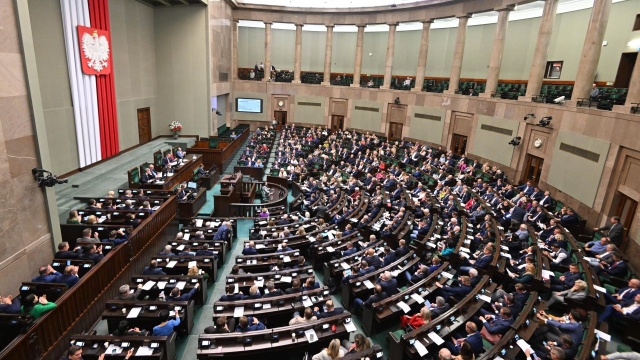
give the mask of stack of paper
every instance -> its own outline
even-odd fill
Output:
[[[365,280],[364,282],[363,280],[363,284],[368,288],[366,289],[371,289],[375,287],[373,283],[369,280]]]
[[[244,307],[240,306],[239,307],[235,307],[234,312],[234,317],[237,318],[242,317],[244,313]]]
[[[438,346],[444,343],[444,341],[438,334],[434,332],[429,332],[431,333],[428,333],[429,338],[437,344]]]
[[[173,268],[177,263],[177,261],[171,261],[165,266],[168,268]]]
[[[414,347],[418,353],[420,357],[422,357],[429,353],[428,352],[425,346],[417,339],[416,339],[414,343]]]
[[[143,290],[147,290],[147,291],[151,289],[156,283],[157,282],[151,281],[147,281],[147,283],[145,283],[145,284],[142,288]]]
[[[142,307],[135,307],[131,309],[127,316],[127,318],[137,318],[139,314],[142,309]]]
[[[404,301],[400,301],[396,304],[405,314],[409,312],[411,309]]]

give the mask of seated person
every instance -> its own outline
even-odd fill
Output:
[[[446,341],[444,345],[454,355],[458,355],[463,343],[468,343],[471,347],[474,354],[477,358],[484,350],[482,337],[477,329],[477,325],[473,321],[468,321],[465,325],[466,337],[456,338],[458,339],[452,337],[452,342]]]
[[[235,285],[231,284],[227,284],[226,287],[226,294],[222,296],[219,300],[220,301],[224,302],[239,301],[244,299],[243,293],[241,292],[236,293],[235,290]]]
[[[172,251],[172,246],[170,245],[166,245],[163,250],[159,254],[160,256],[167,257],[175,256],[175,255]]]
[[[58,275],[53,282],[56,283],[62,283],[67,284],[68,288],[70,288],[74,285],[79,281],[78,273],[79,267],[77,266],[69,265],[65,267],[64,274]]]
[[[450,304],[446,302],[444,297],[440,296],[436,296],[435,303],[432,303],[430,308],[432,317],[434,319],[441,315],[450,309]]]
[[[245,299],[257,299],[262,298],[262,296],[257,285],[254,285],[250,287],[249,291],[249,295],[244,298]]]
[[[378,284],[382,287],[383,292],[390,296],[398,293],[398,283],[396,279],[392,275],[390,271],[384,271],[379,277],[376,282]]]
[[[355,307],[356,311],[361,311],[363,306],[369,308],[372,304],[383,300],[388,297],[387,293],[383,291],[383,287],[379,284],[374,285],[374,294],[372,295],[365,301],[359,298],[355,298]]]
[[[246,247],[242,250],[242,255],[257,255],[258,253],[256,249],[255,248],[255,243],[254,241],[250,241]]]
[[[291,283],[292,287],[285,290],[285,293],[288,294],[301,293],[303,290],[301,286],[301,282],[299,278],[294,278]]]
[[[267,281],[265,295],[264,293],[263,298],[267,298],[279,296],[284,295],[284,292],[280,289],[276,289],[273,281]]]
[[[58,251],[55,253],[54,258],[57,259],[77,259],[80,255],[80,247],[78,247],[72,251],[69,250],[69,243],[67,242],[61,242],[58,246]]]
[[[633,300],[637,294],[640,294],[640,279],[634,279],[630,279],[627,286],[620,289],[615,293],[611,295],[604,293],[605,301],[607,305],[612,304],[619,304],[623,302],[627,302]]]
[[[334,307],[334,304],[332,300],[328,300],[325,304],[324,309],[320,309],[319,307],[315,307],[314,310],[314,315],[319,319],[330,317],[336,315],[342,314],[344,311],[344,309],[340,307]],[[320,310],[324,310],[325,311],[320,311]]]
[[[312,356],[312,360],[331,360],[340,358],[344,357],[347,352],[347,350],[340,346],[340,339],[333,339],[329,344],[329,346],[318,353]]]
[[[550,289],[557,292],[563,291],[572,288],[576,280],[580,279],[581,275],[578,264],[573,263],[569,265],[569,271],[565,272],[562,276],[558,277],[552,276],[549,277]]]
[[[557,302],[561,303],[566,305],[566,300],[567,298],[571,299],[575,301],[584,301],[587,296],[587,283],[583,280],[578,280],[574,281],[574,286],[570,289],[559,292],[553,292],[551,298],[547,302],[547,307],[549,308]]]
[[[238,325],[236,327],[235,332],[239,332],[243,333],[253,331],[266,329],[265,325],[258,320],[257,317],[247,316],[240,317]]]
[[[172,289],[170,293],[169,297],[167,297],[166,301],[187,301],[191,300],[198,290],[200,284],[196,283],[194,286],[188,293],[182,294],[180,289],[177,286]]]
[[[103,242],[111,242],[115,245],[119,245],[127,241],[128,237],[127,236],[122,229],[118,229],[120,230],[112,230],[109,234],[109,235],[108,239],[105,239],[101,241]]]
[[[150,265],[146,267],[145,268],[142,273],[142,275],[165,275],[167,274],[162,271],[162,268],[158,268],[157,265],[157,261],[155,260],[151,260]]]
[[[213,251],[209,250],[209,245],[208,243],[204,243],[201,249],[197,250],[195,253],[196,256],[207,256],[211,257],[212,256],[217,259],[217,257]]]
[[[637,321],[640,320],[640,294],[637,294],[632,301],[626,300],[614,305],[606,305],[604,311],[599,315],[598,322],[600,323],[604,321],[608,321],[610,317],[621,319],[625,318]]]
[[[0,296],[0,313],[7,314],[17,314],[21,313],[21,306],[20,297],[13,298],[10,294],[9,296],[5,297]]]
[[[507,307],[502,307],[500,310],[499,315],[490,315],[480,316],[480,321],[482,322],[483,328],[481,332],[486,339],[493,343],[499,340],[510,328],[513,321],[511,310]]]
[[[628,266],[622,257],[622,254],[618,252],[614,252],[613,257],[614,263],[610,265],[605,265],[602,263],[600,263],[598,268],[596,268],[596,272],[599,276],[601,284],[610,283],[610,277],[616,277],[625,279],[628,275]]]
[[[38,318],[47,312],[53,310],[56,306],[56,304],[52,302],[48,302],[46,298],[46,294],[39,297],[34,294],[30,294],[25,297],[25,302],[22,307],[22,313],[30,315],[34,318],[34,320]]]
[[[354,336],[354,342],[350,343],[346,340],[342,342],[344,348],[348,349],[347,355],[349,354],[367,350],[367,349],[371,348],[371,341],[361,334],[359,333]]]
[[[545,326],[539,325],[534,334],[535,340],[530,343],[540,343],[540,338],[542,338],[546,341],[552,341],[557,343],[561,343],[560,336],[563,334],[567,334],[571,336],[574,342],[578,344],[582,342],[584,328],[582,323],[586,317],[585,311],[580,309],[573,309],[565,316],[557,317],[547,314],[543,311],[540,311],[537,315],[539,322],[544,322]]]
[[[420,309],[420,311],[412,316],[404,315],[401,316],[401,328],[405,330],[408,326],[412,329],[416,329],[423,326],[431,321],[431,317],[432,315],[430,309],[425,306]]]
[[[138,284],[138,285],[134,292],[134,290],[130,288],[130,285],[126,284],[125,284],[119,287],[119,294],[116,298],[116,300],[138,300],[138,296],[139,296],[142,290],[142,284]]]
[[[594,240],[585,244],[584,249],[587,254],[591,256],[604,253],[606,250],[607,245],[610,243],[609,238],[603,236],[603,237],[598,240]]]
[[[458,300],[463,298],[472,291],[471,282],[471,278],[468,276],[461,276],[458,278],[459,284],[458,286],[449,286],[443,285],[439,282],[435,282],[435,285],[440,288],[439,293],[444,299],[448,299],[449,297],[453,297]]]
[[[169,336],[173,332],[176,327],[180,325],[181,320],[179,316],[175,315],[175,319],[170,319],[170,311],[165,309],[160,311],[158,316],[162,321],[158,326],[153,327],[152,336]]]
[[[300,316],[299,312],[295,312],[292,319],[289,321],[289,325],[293,325],[311,322],[317,320],[316,316],[313,315],[313,311],[310,307],[306,307],[303,316]]]
[[[214,325],[215,326],[210,326],[205,328],[204,331],[205,334],[219,334],[230,333],[229,327],[234,328],[236,327],[234,326],[229,326],[228,323],[227,318],[226,316],[222,316],[215,320]],[[235,318],[234,320],[233,317],[231,322],[235,323]]]
[[[44,265],[46,266],[41,266],[39,269],[39,275],[31,279],[32,282],[48,283],[52,283],[55,281],[56,277],[62,275],[51,267],[51,265]]]

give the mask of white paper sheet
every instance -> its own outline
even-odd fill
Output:
[[[167,283],[166,281],[162,281],[158,282],[158,285],[157,285],[160,290],[161,288],[161,290],[165,288]]]
[[[308,342],[311,343],[318,341],[318,337],[313,329],[309,329],[305,331],[305,336]]]
[[[515,343],[519,346],[523,352],[527,350],[527,349],[531,349],[532,353],[533,351],[530,346],[524,339],[520,339]]]
[[[105,354],[119,354],[122,352],[122,348],[113,344],[110,344],[106,350],[105,349]]]
[[[203,221],[203,219],[196,219],[196,227],[202,227]]]
[[[439,346],[440,345],[444,343],[444,341],[438,334],[434,332],[429,332],[431,333],[428,333],[429,338]]]
[[[177,263],[177,261],[171,261],[165,266],[168,268],[173,268]]]
[[[147,290],[147,291],[151,289],[156,283],[157,282],[151,281],[147,281],[142,288],[143,290]]]
[[[478,298],[483,301],[490,303],[491,303],[491,297],[487,296],[488,295],[478,294]]]
[[[185,246],[186,245],[180,245],[176,247],[176,250],[180,251],[184,250]]]
[[[601,339],[605,341],[611,341],[611,335],[608,334],[601,331],[597,329],[595,329],[595,334]]]
[[[335,252],[335,249],[333,247],[329,246],[327,246],[326,249],[327,252]]]
[[[593,286],[595,290],[596,290],[603,293],[607,293],[606,288],[599,286],[594,284]]]
[[[185,240],[189,240],[190,238],[190,233],[187,233],[183,235],[183,239]]]
[[[311,307],[313,306],[313,302],[308,297],[304,299],[303,300],[302,302],[305,307]]]
[[[542,269],[541,273],[543,277],[543,278],[547,278],[554,277],[555,276],[554,272],[548,270]]]
[[[186,284],[186,281],[181,281],[177,283],[176,286],[178,288],[181,290],[183,290]]]
[[[133,307],[129,312],[127,316],[127,318],[137,318],[139,314],[142,309],[142,307]]]
[[[292,282],[292,277],[290,276],[282,276],[280,280],[283,282],[290,283]]]
[[[264,286],[264,279],[260,280],[254,280],[254,285],[258,286],[260,288]]]
[[[347,262],[343,262],[339,265],[345,270],[351,269],[350,268],[349,264],[345,263]]]
[[[242,317],[244,314],[244,307],[240,306],[239,307],[235,307],[234,312],[234,317],[237,318]]]
[[[264,249],[265,247],[265,245],[261,244],[256,244],[255,247],[257,249]]]
[[[415,294],[415,293],[411,295],[411,298],[415,300],[417,303],[422,304],[425,302],[424,298],[422,298],[419,294]]]
[[[284,256],[283,258],[283,262],[291,262],[291,258],[288,256]]]
[[[442,272],[442,274],[441,272],[442,276],[448,279],[452,279],[453,277],[453,275],[447,272]]]
[[[413,345],[420,357],[422,357],[429,353],[428,352],[425,346],[417,339],[416,340]]]
[[[396,304],[405,314],[409,312],[411,309],[404,301],[400,301],[397,303]]]
[[[375,285],[369,280],[365,280],[364,282],[363,280],[363,284],[368,288],[366,289],[371,289],[375,287]]]
[[[191,267],[197,266],[197,261],[189,261],[188,266],[188,268],[193,268]]]

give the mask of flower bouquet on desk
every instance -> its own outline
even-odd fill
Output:
[[[173,121],[169,126],[170,130],[173,134],[173,138],[176,139],[178,138],[178,135],[181,130],[182,130],[183,126],[180,122],[176,121]]]

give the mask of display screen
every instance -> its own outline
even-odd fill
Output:
[[[263,103],[262,99],[248,98],[236,98],[236,112],[259,113],[263,113]]]

